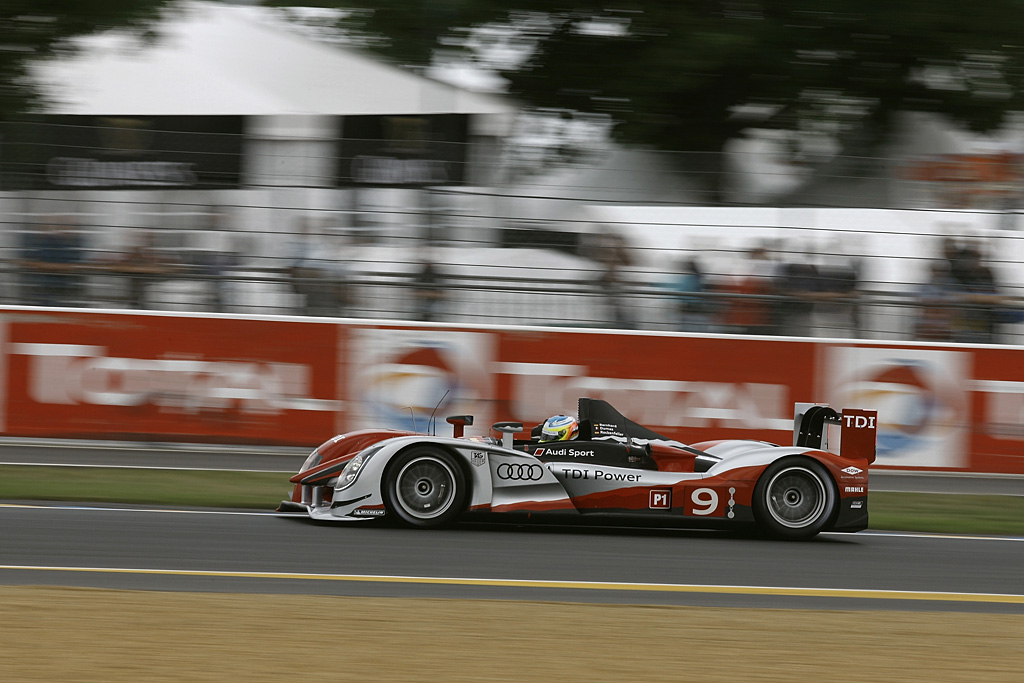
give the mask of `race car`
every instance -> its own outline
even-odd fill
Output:
[[[278,511],[304,512],[315,520],[360,521],[387,518],[410,527],[440,527],[471,513],[528,515],[531,520],[562,515],[629,515],[686,526],[753,525],[769,536],[782,539],[808,539],[823,531],[855,532],[867,528],[868,467],[875,457],[876,412],[863,409],[836,410],[824,404],[795,404],[794,446],[783,446],[763,441],[731,439],[682,444],[631,421],[602,399],[579,398],[575,439],[545,442],[538,426],[524,439],[522,422],[498,422],[492,427],[499,436],[468,437],[463,434],[474,419],[470,415],[451,416],[452,437],[384,429],[355,431],[334,437],[314,450],[291,481],[294,485],[290,500],[283,500]],[[838,453],[829,452],[830,425],[839,438]]]

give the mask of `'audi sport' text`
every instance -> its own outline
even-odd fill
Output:
[[[596,453],[592,450],[580,450],[569,448],[563,448],[558,450],[549,449],[544,452],[545,455],[550,456],[590,457],[594,457]]]

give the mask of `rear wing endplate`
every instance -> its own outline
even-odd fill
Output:
[[[838,412],[826,404],[797,403],[795,407],[794,426],[794,445],[821,450],[829,450],[829,425],[838,425],[839,455],[845,458],[866,460],[869,464],[875,461],[876,449],[877,411],[873,410],[848,408]]]

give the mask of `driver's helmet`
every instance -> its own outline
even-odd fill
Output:
[[[575,417],[564,415],[558,415],[548,418],[543,424],[540,438],[540,442],[563,441],[574,439],[578,434],[579,430],[579,422]]]

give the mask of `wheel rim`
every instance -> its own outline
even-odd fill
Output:
[[[827,493],[824,482],[812,472],[800,467],[792,467],[779,472],[770,481],[766,490],[768,512],[780,524],[789,528],[803,528],[818,520],[826,507]]]
[[[436,459],[423,457],[415,459],[405,464],[396,477],[397,502],[409,515],[421,519],[429,519],[439,517],[452,506],[456,493],[455,474],[447,464]]]

